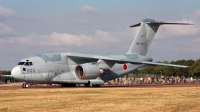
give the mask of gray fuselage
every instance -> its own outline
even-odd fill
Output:
[[[62,83],[60,82],[55,82],[58,80],[57,79],[65,81],[69,83],[87,83],[87,82],[92,79],[82,79],[76,75],[75,70],[76,66],[87,63],[89,65],[97,66],[100,70],[102,68],[105,72],[96,78],[93,79],[97,79],[102,80],[105,82],[114,79],[132,72],[139,69],[139,70],[145,68],[145,64],[126,64],[126,68],[124,68],[124,63],[122,64],[117,64],[117,63],[108,68],[105,67],[105,63],[100,59],[96,62],[91,62],[91,60],[80,59],[76,58],[74,59],[70,57],[67,56],[70,54],[76,54],[78,53],[47,53],[45,54],[37,55],[33,57],[22,59],[19,63],[14,69],[18,69],[18,74],[14,75],[14,79],[15,78],[19,80],[27,82],[40,83]],[[112,55],[114,56],[109,56],[107,57],[115,58],[130,59],[135,60],[152,61],[152,58],[144,56],[132,55]],[[86,54],[77,54],[79,55],[84,55],[92,57],[91,56],[91,55]]]

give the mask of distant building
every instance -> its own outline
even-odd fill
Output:
[[[6,84],[12,82],[12,83],[19,82],[19,81],[13,78],[12,75],[4,75],[3,76],[2,71],[0,71],[0,83],[5,83]]]
[[[2,80],[2,74],[3,76],[2,71],[0,71],[0,83],[4,82]]]

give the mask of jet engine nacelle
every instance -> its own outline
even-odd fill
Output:
[[[103,74],[103,70],[98,68],[97,66],[88,64],[84,64],[76,66],[75,71],[76,76],[80,78],[81,79],[95,79]]]

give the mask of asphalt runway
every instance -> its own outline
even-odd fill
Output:
[[[131,88],[158,88],[173,87],[200,87],[200,83],[191,83],[187,84],[145,84],[129,85],[103,85],[100,87],[88,87],[91,88],[123,88],[125,87],[128,88],[126,87]],[[12,84],[1,84],[0,86],[0,90],[12,90],[27,89],[49,89],[64,88],[89,88],[87,87],[82,86],[72,87],[68,87],[52,86],[45,86],[47,85],[39,86],[31,86],[28,88],[23,88],[22,89],[21,84],[16,84],[18,85]]]

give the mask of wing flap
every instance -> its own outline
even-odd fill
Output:
[[[143,64],[145,64],[155,66],[168,66],[175,67],[186,68],[190,66],[179,65],[169,64],[162,63],[148,62],[143,62]]]

